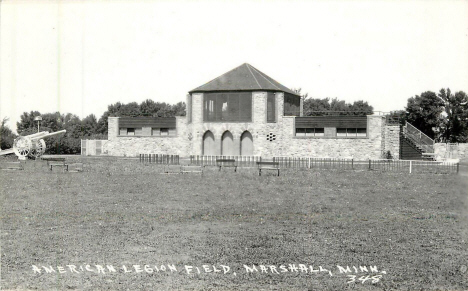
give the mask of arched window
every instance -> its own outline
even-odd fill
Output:
[[[227,131],[225,131],[222,136],[221,155],[229,156],[236,155],[237,155],[236,150],[234,144],[233,136],[231,132]]]
[[[241,155],[246,156],[252,156],[253,154],[253,138],[250,132],[248,131],[246,131],[242,134],[241,139],[241,147],[240,151]]]
[[[202,154],[205,155],[216,155],[215,142],[213,133],[210,131],[206,131],[204,135],[203,136],[203,145]]]

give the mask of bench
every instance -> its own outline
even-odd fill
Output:
[[[219,170],[220,172],[223,167],[233,167],[235,173],[237,170],[237,165],[235,160],[233,159],[218,159],[216,160],[216,164],[219,168]]]
[[[270,162],[260,161],[256,163],[259,171],[259,176],[261,176],[262,170],[272,170],[277,171],[277,174],[279,177],[280,173],[279,162]]]
[[[20,162],[4,162],[6,163],[2,163],[0,167],[1,167],[2,170],[24,170],[23,164]]]
[[[70,172],[82,172],[83,170],[83,163],[69,163],[67,169]]]
[[[179,165],[165,165],[164,170],[164,174],[180,174],[181,172],[181,166]]]
[[[52,171],[54,167],[62,167],[64,171],[68,171],[68,164],[65,163],[65,161],[55,161],[49,162],[48,160],[48,166],[50,170],[51,171]]]
[[[65,158],[53,157],[42,157],[41,160],[46,161],[47,161],[48,168],[49,166],[50,168],[50,164],[53,163],[57,162],[60,163],[65,162]]]
[[[192,165],[188,166],[181,166],[181,173],[201,173],[199,174],[203,175],[203,166],[195,166]]]

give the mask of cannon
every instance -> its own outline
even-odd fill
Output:
[[[5,150],[0,150],[0,155],[12,154],[13,153],[19,157],[20,159],[24,159],[28,156],[33,158],[37,158],[41,156],[45,152],[46,148],[46,144],[44,139],[55,135],[61,134],[66,132],[66,130],[59,131],[50,133],[46,131],[40,132],[26,136],[21,136],[15,139],[13,143],[13,148]]]

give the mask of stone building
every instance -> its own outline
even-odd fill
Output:
[[[268,158],[279,156],[350,158],[361,160],[382,158],[389,150],[394,158],[398,158],[399,153],[400,133],[399,126],[386,124],[385,116],[372,115],[366,116],[329,116],[307,117],[302,116],[302,100],[297,94],[249,64],[244,64],[191,91],[186,101],[187,115],[183,117],[168,118],[142,117],[108,117],[108,142],[103,146],[108,155],[123,156],[134,156],[145,153],[176,154],[182,156],[197,155],[260,156]]]

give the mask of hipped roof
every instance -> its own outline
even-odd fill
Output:
[[[247,63],[245,63],[240,66],[224,74],[209,82],[190,91],[188,93],[218,91],[255,91],[259,90],[276,91],[280,91],[296,95],[299,95],[268,76],[254,67]]]

